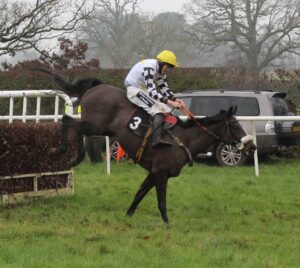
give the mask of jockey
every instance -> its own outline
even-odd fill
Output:
[[[127,89],[127,96],[129,101],[142,108],[149,114],[154,117],[153,122],[153,136],[151,145],[154,149],[159,145],[171,146],[172,144],[162,139],[162,127],[165,113],[169,113],[174,108],[181,108],[185,107],[184,102],[174,96],[174,94],[168,87],[166,80],[166,75],[169,70],[177,66],[176,56],[172,51],[164,50],[157,55],[156,59],[146,59],[139,62],[132,67],[125,80],[125,85]]]

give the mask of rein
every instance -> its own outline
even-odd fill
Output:
[[[181,108],[182,112],[187,116],[201,129],[208,133],[214,137],[218,140],[220,140],[220,137],[214,133],[209,130],[209,129],[198,122],[196,118],[193,113],[192,113],[186,108]]]
[[[182,112],[187,116],[200,128],[208,133],[214,137],[218,140],[222,141],[221,138],[204,126],[199,123],[201,122],[198,122],[195,116],[186,108],[181,108]],[[247,141],[253,140],[253,137],[250,135],[246,135],[246,136],[242,138],[241,142],[237,141],[234,140],[233,142],[237,149],[242,150],[244,147],[244,143],[249,142]],[[226,125],[227,131],[229,131],[228,122],[229,121],[226,121]]]

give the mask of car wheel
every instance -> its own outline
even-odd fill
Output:
[[[240,151],[234,146],[222,143],[219,143],[219,144],[216,149],[216,159],[218,163],[222,166],[228,166],[232,167],[239,166],[243,165],[246,161],[247,159],[246,155],[244,153]]]

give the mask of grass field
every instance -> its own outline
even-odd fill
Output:
[[[12,207],[0,208],[0,267],[254,267],[300,267],[300,169],[299,160],[287,160],[273,159],[270,163],[260,165],[261,177],[255,178],[253,166],[230,169],[196,163],[193,168],[185,167],[180,177],[170,180],[168,190],[168,209],[170,226],[163,225],[156,203],[155,191],[151,191],[141,204],[136,214],[131,219],[124,215],[146,173],[140,167],[126,162],[112,165],[112,176],[105,175],[105,165],[95,165],[85,162],[75,168],[75,197],[61,197],[27,203]]]

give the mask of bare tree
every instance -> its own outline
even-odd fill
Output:
[[[300,46],[299,34],[300,26],[300,0],[193,0],[185,6],[186,13],[190,21],[189,32],[197,42],[201,48],[205,47],[209,47],[213,48],[225,44],[232,45],[233,49],[238,51],[245,61],[246,65],[256,77],[264,67],[268,66],[273,61],[286,53],[298,53],[297,51]]]
[[[82,0],[35,0],[31,1],[9,0],[1,0],[0,7],[0,55],[9,54],[13,56],[16,52],[32,48],[40,52],[39,46],[39,42],[57,37],[63,34],[69,33],[74,31],[78,22],[87,16],[92,8],[92,4],[87,8],[85,7],[86,1]]]
[[[137,13],[138,7],[138,2],[131,2],[127,9],[127,13],[124,12],[122,19],[118,19],[121,13],[116,11],[121,8],[117,4],[129,4],[130,0],[126,2],[116,2],[111,12],[108,12],[106,7],[97,8],[97,11],[93,17],[86,21],[83,31],[84,35],[80,38],[90,44],[90,48],[100,56],[102,65],[110,66],[118,68],[124,68],[129,67],[137,61],[145,58],[154,57],[160,51],[166,49],[172,50],[186,60],[187,49],[187,35],[183,30],[186,22],[183,15],[173,12],[161,13],[157,15]]]
[[[133,57],[134,51],[129,49],[134,41],[133,35],[135,34],[132,30],[133,24],[138,23],[138,18],[137,11],[139,7],[139,2],[142,0],[95,0],[95,12],[86,20],[84,25],[81,30],[82,30],[83,36],[79,38],[92,44],[91,48],[98,51],[101,56],[108,59],[113,67],[122,68],[128,66],[129,59]]]
[[[177,53],[180,53],[181,55],[185,54],[186,45],[187,45],[186,39],[186,35],[183,30],[186,23],[183,15],[173,12],[167,12],[165,13],[161,13],[155,16],[151,15],[140,17],[140,23],[136,25],[134,30],[136,34],[134,36],[134,48],[137,53],[144,58],[156,55],[160,51],[166,49],[172,50]]]

